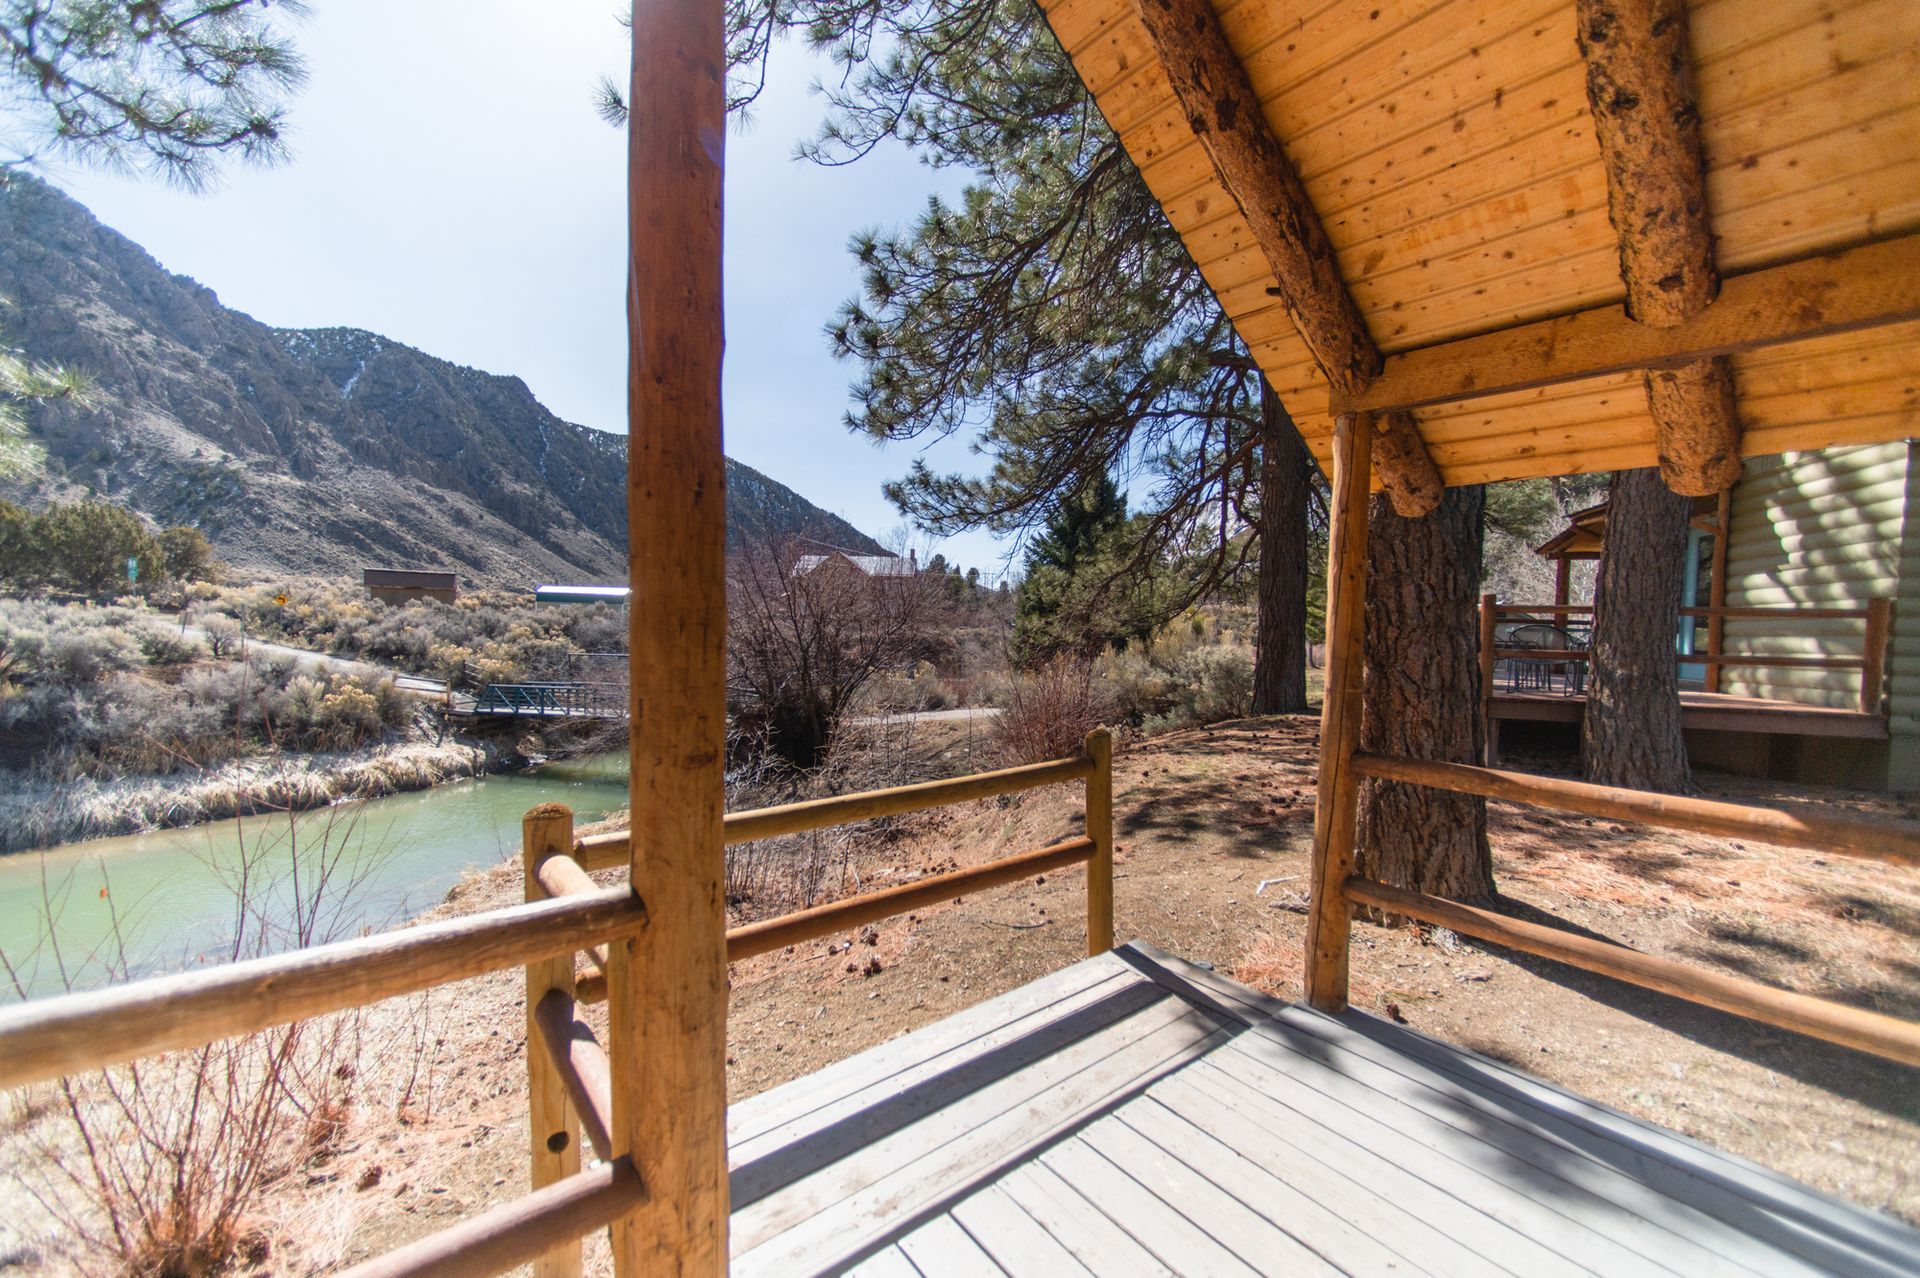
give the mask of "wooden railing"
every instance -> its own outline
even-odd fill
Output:
[[[1859,713],[1881,714],[1891,632],[1892,600],[1876,597],[1862,607],[1687,607],[1680,609],[1680,617],[1707,621],[1705,650],[1674,655],[1676,661],[1717,670],[1725,667],[1860,671]],[[1724,623],[1730,620],[1773,620],[1790,624],[1797,621],[1844,620],[1863,622],[1859,655],[1796,656],[1724,651]],[[1551,604],[1501,604],[1491,595],[1481,596],[1480,657],[1483,690],[1491,696],[1496,663],[1505,659],[1543,663],[1591,663],[1591,651],[1583,648],[1540,649],[1498,646],[1497,637],[1501,624],[1534,622],[1564,629],[1572,619],[1592,616],[1593,605]]]
[[[354,1278],[487,1275],[531,1263],[538,1278],[560,1278],[580,1272],[580,1239],[625,1217],[648,1197],[631,1158],[612,1158],[613,1089],[610,1053],[577,1012],[577,1003],[607,992],[609,947],[629,943],[648,926],[647,907],[629,886],[599,887],[588,872],[630,864],[626,834],[574,838],[571,811],[555,803],[535,808],[523,819],[524,904],[282,955],[0,1008],[0,1088],[13,1088],[353,1008],[502,969],[525,967],[532,1192],[348,1270]],[[1087,865],[1088,952],[1113,948],[1111,738],[1097,729],[1080,756],[947,780],[816,800],[725,816],[727,843],[745,842],[1076,781],[1086,783],[1085,834],[1050,846],[736,928],[727,933],[727,958],[734,961],[1078,863]],[[602,1162],[583,1171],[579,1143],[582,1135]],[[591,970],[576,979],[576,956],[582,953]]]
[[[1920,1026],[1884,1015],[1791,992],[1463,904],[1350,876],[1341,887],[1342,910],[1359,905],[1414,919],[1698,1003],[1909,1064],[1920,1065]],[[1355,775],[1662,827],[1909,865],[1920,865],[1920,823],[1873,820],[1822,809],[1791,812],[1617,788],[1482,767],[1357,752],[1350,757]]]

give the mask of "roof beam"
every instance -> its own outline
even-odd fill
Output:
[[[1920,234],[1727,277],[1715,302],[1693,319],[1665,329],[1638,322],[1617,304],[1412,350],[1387,357],[1380,377],[1355,394],[1333,396],[1333,412],[1395,412],[1633,371],[1673,369],[1717,356],[1920,319]]]
[[[1705,164],[1684,0],[1576,0],[1577,41],[1586,64],[1588,96],[1607,177],[1610,218],[1619,240],[1622,276],[1627,288],[1626,312],[1640,322],[1659,327],[1677,326],[1707,310],[1719,291],[1704,183]],[[1662,478],[1675,493],[1698,496],[1725,490],[1740,476],[1739,433],[1730,363],[1722,356],[1646,373],[1644,379]]]
[[[1274,289],[1336,395],[1357,393],[1380,373],[1383,360],[1340,273],[1334,251],[1303,184],[1265,118],[1246,73],[1228,43],[1209,0],[1135,0],[1138,13],[1194,135],[1210,158],[1216,176],[1243,214],[1279,285]],[[1438,504],[1442,490],[1441,476],[1410,416],[1400,413],[1376,422],[1372,468],[1400,516],[1424,516]]]

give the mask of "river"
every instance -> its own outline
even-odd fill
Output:
[[[303,929],[316,942],[389,926],[439,902],[466,870],[493,865],[518,851],[521,814],[540,802],[565,802],[582,825],[626,805],[626,756],[615,754],[551,763],[526,773],[497,775],[300,814],[257,816],[0,856],[0,951],[30,997],[97,987],[113,980],[227,960],[236,934],[262,937],[267,949],[287,948]],[[238,920],[236,881],[244,874],[264,910],[243,924]],[[0,972],[0,1002],[17,998],[17,987]]]

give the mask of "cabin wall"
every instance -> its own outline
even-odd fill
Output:
[[[1733,606],[1862,606],[1875,596],[1895,599],[1895,627],[1888,674],[1892,740],[1886,750],[1885,780],[1903,788],[1920,788],[1920,448],[1909,440],[1749,459],[1731,500],[1726,603]],[[1861,621],[1728,621],[1726,651],[1806,656],[1859,654],[1864,626]],[[1729,667],[1723,676],[1723,692],[1840,708],[1857,707],[1861,677],[1857,671],[1772,670]]]

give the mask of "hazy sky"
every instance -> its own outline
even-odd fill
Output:
[[[624,143],[591,109],[591,87],[603,72],[625,79],[625,31],[613,21],[614,1],[533,6],[492,1],[398,5],[380,0],[323,0],[294,32],[313,77],[292,107],[294,161],[271,171],[230,166],[220,190],[196,197],[158,184],[61,165],[48,175],[168,267],[212,287],[226,304],[280,327],[344,325],[374,330],[455,362],[520,377],[559,416],[603,429],[624,430]],[[961,176],[931,171],[894,146],[845,168],[827,169],[791,159],[795,141],[812,133],[822,109],[807,87],[819,70],[804,49],[783,48],[750,123],[729,133],[727,163],[725,412],[727,452],[878,537],[901,525],[879,484],[906,471],[918,445],[873,446],[840,424],[854,367],[832,359],[820,330],[858,281],[845,242],[857,228],[904,224],[934,190],[957,191]],[[1001,550],[983,533],[940,545],[955,561],[997,570]],[[963,469],[977,462],[957,440],[931,451],[934,465]]]

